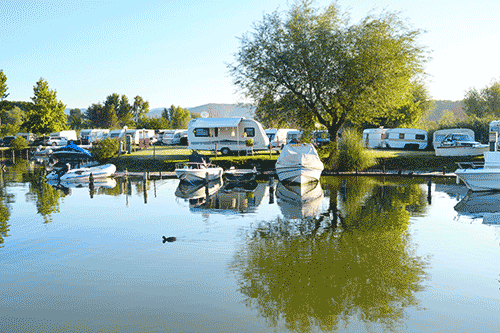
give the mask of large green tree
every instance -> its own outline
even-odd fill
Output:
[[[25,126],[29,132],[37,134],[43,134],[60,131],[66,129],[67,118],[64,112],[66,105],[57,100],[57,95],[56,91],[50,89],[47,81],[42,78],[41,77],[34,87],[34,97],[31,98],[33,102],[33,108],[27,112],[27,120]]]
[[[26,114],[19,106],[15,106],[9,110],[0,110],[1,125],[0,126],[0,135],[4,136],[7,135],[14,135],[21,131],[20,130],[26,118]]]
[[[76,108],[77,109],[72,109],[70,110],[70,114],[68,118],[68,125],[69,125],[71,129],[73,129],[77,130],[85,128],[88,124],[85,120],[84,115],[81,111],[80,109]]]
[[[5,74],[4,75],[3,70],[0,70],[0,100],[2,100],[7,97],[8,97],[9,94],[5,92],[8,90],[6,83],[7,78]]]
[[[135,122],[136,122],[142,117],[146,115],[149,111],[149,103],[148,101],[144,101],[142,97],[141,96],[137,96],[134,98],[134,102],[132,106],[132,112],[134,116]]]
[[[500,81],[495,81],[489,86],[485,87],[479,91],[475,88],[469,89],[466,93],[463,102],[464,109],[466,114],[470,116],[475,116],[481,118],[487,116],[491,116],[500,117]]]
[[[425,60],[425,49],[416,43],[421,31],[411,29],[394,13],[384,13],[379,16],[368,16],[356,24],[352,24],[340,12],[335,2],[321,11],[314,8],[312,2],[306,0],[293,4],[286,13],[275,12],[264,16],[263,21],[255,23],[254,32],[242,36],[240,49],[236,55],[236,63],[228,65],[236,84],[252,99],[257,102],[270,95],[276,100],[286,97],[295,101],[294,108],[303,110],[303,116],[324,125],[335,144],[340,127],[347,121],[357,124],[378,118],[401,106],[411,91],[412,81],[422,74]]]
[[[187,129],[189,121],[191,120],[191,116],[189,111],[186,109],[172,105],[169,110],[170,120],[170,122],[171,128],[178,129]]]

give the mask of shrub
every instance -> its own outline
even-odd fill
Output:
[[[108,159],[117,155],[119,148],[119,141],[114,139],[108,138],[107,139],[101,140],[91,149],[91,153],[93,158],[98,161],[102,161]]]
[[[22,136],[18,136],[14,139],[13,139],[10,145],[11,149],[15,150],[16,151],[20,151],[28,148],[28,144],[27,140],[23,137]]]
[[[245,141],[245,145],[248,147],[252,147],[254,144],[254,143],[253,139],[246,139]]]
[[[363,145],[362,137],[360,133],[353,129],[345,129],[339,142],[339,146],[335,153],[336,154],[333,159],[333,165],[331,165],[332,170],[343,171],[351,171],[358,170],[360,171],[368,168],[376,164],[376,160]]]

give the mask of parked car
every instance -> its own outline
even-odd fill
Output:
[[[1,141],[1,146],[6,147],[10,147],[11,142],[17,137],[13,136],[5,136]]]
[[[37,137],[33,142],[30,143],[31,146],[45,146],[49,145],[47,143],[50,137],[48,136]]]

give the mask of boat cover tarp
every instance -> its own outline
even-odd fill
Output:
[[[196,124],[195,122],[196,127],[207,128],[218,128],[233,127],[237,127],[242,120],[243,118],[239,117],[235,117],[233,118],[200,118],[196,119]]]
[[[91,153],[89,151],[78,146],[72,142],[71,142],[65,146],[58,148],[52,150],[54,154],[54,152],[59,152],[74,151],[79,152],[86,155],[90,158],[91,157]]]
[[[212,162],[211,161],[210,157],[203,155],[198,154],[200,153],[194,152],[189,156],[189,162],[200,163],[204,163],[208,164]]]
[[[316,150],[311,144],[301,143],[303,144],[289,144],[285,145],[281,151],[276,163],[276,168],[296,167],[299,166],[305,167],[313,169],[323,170],[324,168],[323,164],[320,159]]]

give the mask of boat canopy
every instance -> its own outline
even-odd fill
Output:
[[[301,144],[288,144],[284,146],[277,160],[276,167],[281,167],[304,166],[310,168],[323,170],[324,166],[319,157],[315,148],[310,144],[303,143]]]
[[[223,128],[227,127],[231,128],[238,127],[239,123],[241,122],[243,118],[239,117],[235,118],[200,118],[196,119],[196,127],[207,128]]]
[[[91,153],[89,151],[78,146],[71,141],[70,143],[65,146],[51,150],[54,152],[63,152],[72,151],[79,152],[88,156],[89,157],[91,157]]]

